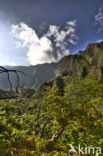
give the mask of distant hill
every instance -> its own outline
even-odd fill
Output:
[[[55,77],[55,69],[57,68],[57,64],[53,63],[49,64],[45,64],[33,66],[26,67],[24,66],[14,66],[16,67],[10,66],[5,67],[8,69],[16,69],[22,71],[27,75],[25,77],[23,74],[19,74],[20,80],[20,86],[21,88],[25,87],[30,88],[30,87],[35,88],[40,84],[44,83],[44,82],[49,80]],[[10,85],[7,78],[7,74],[1,74],[0,77],[0,89],[7,89],[11,86]],[[17,83],[17,81],[15,73],[11,73],[13,74],[10,74],[10,78],[13,84],[13,88],[15,88]]]
[[[26,73],[26,76],[19,74],[20,78],[20,87],[25,87],[29,88],[31,87],[35,89],[38,85],[43,83],[54,78],[59,75],[66,76],[72,76],[85,77],[88,75],[89,75],[94,78],[100,80],[98,81],[103,81],[103,42],[98,43],[90,44],[89,44],[86,49],[85,51],[81,51],[76,54],[77,55],[72,55],[66,56],[57,63],[53,63],[49,64],[48,63],[39,65],[26,67],[24,66],[18,66],[14,67],[8,66],[7,68],[11,69],[11,68],[20,70]],[[7,89],[10,87],[9,83],[7,79],[7,75],[5,74],[1,74],[0,77],[0,89]],[[10,75],[13,85],[14,89],[15,87],[17,82],[15,73]]]

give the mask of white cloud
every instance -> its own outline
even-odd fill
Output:
[[[75,26],[77,21],[75,20],[73,21],[67,21],[67,25],[71,26]]]
[[[12,31],[11,33],[19,40],[15,42],[18,47],[22,47],[27,49],[27,55],[29,62],[29,63],[34,65],[36,64],[45,63],[46,59],[47,59],[48,64],[49,63],[55,60],[53,59],[55,58],[50,58],[50,59],[47,57],[46,52],[49,51],[51,52],[53,50],[52,48],[52,44],[50,40],[44,36],[40,38],[39,39],[35,31],[36,30],[34,30],[26,25],[27,24],[21,23],[18,25],[13,25],[12,27]]]
[[[69,53],[68,45],[70,44],[74,44],[73,45],[77,43],[76,40],[77,42],[78,37],[77,37],[75,29],[76,29],[76,23],[77,21],[76,20],[72,21],[66,22],[66,26],[65,26],[64,30],[60,30],[60,27],[54,25],[50,25],[49,30],[46,35],[48,37],[53,37],[55,44],[56,42],[56,47],[59,48],[58,51],[60,59],[64,56],[64,55],[68,55]],[[63,52],[63,56],[62,55]]]
[[[97,14],[94,16],[95,24],[96,25],[100,26],[99,27],[98,33],[101,33],[99,32],[103,31],[103,5],[99,10]]]
[[[75,31],[76,27],[76,20],[74,21],[67,22],[65,27],[64,30],[60,30],[60,26],[50,25],[49,29],[46,34],[39,38],[35,30],[31,28],[27,25],[25,23],[21,23],[17,25],[12,25],[12,27],[11,34],[14,36],[17,48],[18,47],[23,48],[27,51],[27,55],[26,55],[29,62],[29,63],[33,65],[45,63],[57,62],[59,60],[64,56],[70,54],[68,45],[71,44],[73,45],[76,44],[77,36]]]

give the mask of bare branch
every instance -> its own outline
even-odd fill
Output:
[[[8,76],[8,80],[10,84],[10,91],[12,91],[12,84],[10,78],[9,72],[7,72]]]
[[[10,79],[10,74],[11,72],[16,74],[17,80],[16,92],[18,92],[19,84],[19,74],[17,73],[20,73],[24,75],[27,75],[23,72],[18,70],[13,70],[7,69],[4,67],[0,66],[0,74],[5,73],[7,73],[8,77],[8,80],[10,84],[10,89],[12,92],[12,83]]]

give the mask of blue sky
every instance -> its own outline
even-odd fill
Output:
[[[81,50],[85,49],[88,43],[97,42],[103,40],[103,0],[14,0],[0,0],[0,65],[34,65],[49,62],[47,63],[55,62],[59,61],[62,57],[66,55],[73,54]]]

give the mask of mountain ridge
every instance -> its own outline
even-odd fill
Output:
[[[64,56],[59,62],[55,63],[50,63],[40,64],[33,66],[18,66],[12,67],[14,66],[8,66],[8,68],[11,68],[20,70],[26,73],[26,76],[19,74],[20,80],[20,87],[34,88],[34,89],[38,87],[39,85],[56,77],[59,75],[66,76],[73,76],[84,77],[88,75],[92,77],[101,81],[103,81],[103,42],[99,42],[101,43],[90,43],[84,51],[79,51],[77,54],[73,55]],[[7,79],[7,75],[5,74],[1,74],[0,77],[0,89],[7,89],[10,87],[9,83]],[[16,79],[15,74],[11,74],[10,76],[14,89],[16,86]]]

